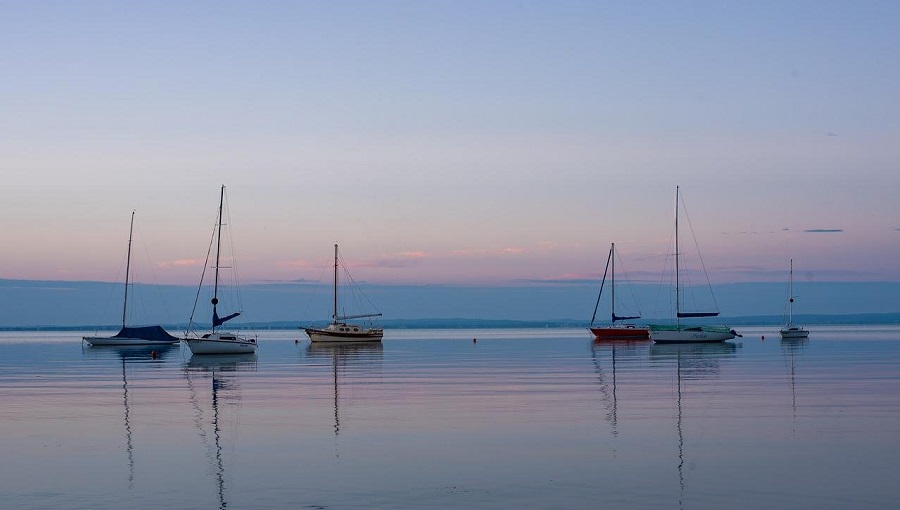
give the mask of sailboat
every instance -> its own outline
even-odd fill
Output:
[[[650,339],[650,334],[649,329],[645,327],[640,327],[633,324],[616,324],[621,321],[640,318],[640,315],[632,316],[617,316],[615,309],[615,243],[611,243],[608,259],[594,311],[589,328],[589,330],[594,336],[596,340],[620,340],[624,339],[633,340]],[[602,294],[603,289],[610,266],[612,270],[611,275],[611,299],[611,324],[608,326],[594,326],[595,321]]]
[[[794,302],[793,287],[793,263],[791,258],[790,265],[789,288],[789,300],[788,304],[789,312],[789,319],[786,325],[779,331],[782,338],[808,338],[809,334],[809,331],[797,325],[793,324],[793,306]]]
[[[132,240],[133,236],[134,212],[132,210],[127,251],[123,306],[122,315],[122,327],[118,333],[110,337],[92,336],[84,336],[82,340],[93,346],[128,345],[170,345],[178,343],[179,339],[171,335],[160,326],[143,326],[139,327],[127,326],[128,296],[130,283]]]
[[[213,296],[211,300],[213,314],[211,332],[198,336],[191,336],[191,329],[193,325],[193,311],[190,319],[187,333],[183,340],[193,354],[234,354],[255,353],[257,346],[257,339],[228,332],[224,332],[219,329],[224,323],[239,316],[242,312],[234,312],[221,318],[217,312],[219,285],[219,275],[221,264],[221,233],[223,221],[223,210],[225,186],[221,187],[217,221],[214,233],[216,242],[216,258],[214,268],[214,279]],[[199,284],[202,288],[206,266],[204,262],[204,270]],[[196,299],[194,308],[196,312]],[[198,298],[200,293],[198,288]]]
[[[339,315],[338,286],[338,270],[339,264],[338,245],[334,244],[334,251],[333,308],[332,323],[323,328],[302,327],[312,342],[381,342],[384,332],[383,328],[367,327],[357,324],[346,323],[347,320],[381,316],[381,313],[366,313],[354,315]]]
[[[679,274],[680,270],[679,263],[679,234],[678,230],[680,187],[676,186],[675,228],[674,238],[675,242],[674,254],[675,262],[675,288],[676,312],[674,325],[650,325],[651,340],[658,343],[677,343],[720,342],[740,336],[734,330],[724,326],[698,325],[686,325],[681,323],[682,318],[716,317],[720,312],[681,312],[681,291]]]

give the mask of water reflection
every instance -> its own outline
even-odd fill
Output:
[[[225,464],[222,453],[222,429],[220,425],[220,403],[236,404],[234,409],[238,409],[241,402],[238,373],[243,372],[255,372],[257,368],[257,354],[245,354],[192,356],[184,366],[184,375],[188,383],[191,404],[194,410],[194,422],[207,453],[207,457],[213,471],[219,503],[219,509],[223,510],[227,507],[225,475]],[[202,380],[210,379],[210,412],[209,425],[212,435],[212,443],[210,441],[206,423],[205,413],[197,387],[202,388]]]
[[[98,346],[82,345],[82,354],[84,358],[105,359],[114,360],[118,358],[121,363],[122,385],[123,419],[126,443],[126,451],[128,470],[128,483],[129,489],[134,489],[135,467],[133,433],[131,421],[131,397],[127,374],[127,364],[144,363],[163,360],[173,349],[173,345],[145,346]]]
[[[677,417],[676,426],[678,441],[677,449],[678,453],[678,459],[677,470],[680,488],[679,501],[679,507],[684,509],[684,498],[686,483],[684,472],[685,456],[684,444],[683,411],[684,400],[683,381],[718,378],[720,374],[720,361],[735,357],[736,345],[729,342],[717,343],[673,344],[653,344],[650,349],[651,360],[655,362],[667,363],[674,362],[676,367],[677,395]]]
[[[338,343],[316,342],[309,344],[306,350],[307,357],[313,360],[329,361],[332,366],[333,397],[334,407],[334,435],[339,436],[341,427],[340,405],[340,389],[339,374],[347,375],[360,369],[378,364],[383,360],[383,344],[379,342],[351,343]]]
[[[633,358],[647,353],[651,345],[651,340],[631,340],[613,340],[591,341],[592,361],[594,365],[598,383],[607,409],[606,420],[610,423],[612,436],[618,436],[618,425],[617,366],[618,360]]]
[[[795,354],[806,348],[809,342],[809,338],[783,338],[781,341],[781,348],[786,360],[789,360],[789,366],[788,370],[791,389],[791,399],[793,423],[792,434],[796,434],[797,403],[796,399],[795,366]]]

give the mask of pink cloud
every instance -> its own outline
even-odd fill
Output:
[[[192,267],[201,266],[205,263],[203,259],[177,259],[170,261],[162,262],[158,264],[159,268],[168,269],[175,267]]]
[[[489,255],[516,255],[526,253],[525,248],[515,247],[503,247],[505,248],[482,249],[456,250],[450,253],[452,256],[457,257],[482,256]]]

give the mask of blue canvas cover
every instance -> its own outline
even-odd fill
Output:
[[[676,315],[680,318],[689,318],[710,317],[714,317],[720,314],[717,312],[680,312]]]
[[[213,312],[213,317],[212,326],[217,327],[223,324],[227,321],[239,316],[242,312],[236,312],[226,316],[222,318],[219,317],[215,308],[215,306]]]
[[[171,335],[164,329],[160,326],[123,327],[113,338],[136,338],[154,341],[168,341],[177,342],[179,339]]]

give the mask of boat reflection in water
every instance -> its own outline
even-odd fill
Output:
[[[678,463],[677,468],[680,490],[679,507],[684,509],[684,496],[686,485],[684,473],[685,455],[683,418],[686,392],[683,387],[684,381],[714,379],[720,376],[720,361],[735,358],[737,346],[729,341],[720,343],[711,343],[653,344],[650,349],[651,362],[656,363],[674,363],[676,371],[677,391],[677,420],[676,425],[678,440]]]
[[[649,350],[652,343],[649,338],[644,339],[615,339],[593,340],[591,344],[592,361],[594,365],[597,380],[607,409],[606,420],[610,423],[612,436],[618,436],[618,417],[617,372],[617,364],[641,357],[645,357]]]
[[[364,375],[366,371],[375,366],[380,366],[383,356],[383,344],[379,342],[362,342],[358,343],[340,342],[311,342],[306,349],[307,356],[310,360],[328,362],[332,368],[333,397],[334,407],[334,435],[339,436],[341,428],[340,401],[340,378],[344,379],[343,384],[347,384],[349,379]]]
[[[257,368],[257,354],[241,354],[206,356],[192,356],[183,368],[190,392],[190,401],[194,411],[194,422],[206,450],[206,453],[215,481],[220,510],[227,508],[226,491],[225,463],[222,453],[222,439],[223,431],[220,425],[220,404],[236,404],[228,409],[239,410],[240,399],[239,384],[239,372],[255,372]],[[209,414],[205,409],[201,395],[206,384],[210,384]]]
[[[792,429],[792,434],[796,433],[797,404],[796,395],[796,387],[795,376],[796,372],[795,355],[807,347],[809,339],[805,337],[783,337],[781,341],[781,346],[782,352],[789,363],[789,370],[788,368],[791,390],[791,396],[792,414],[794,422],[794,426]]]
[[[125,447],[128,467],[128,484],[130,489],[134,487],[135,464],[133,434],[131,419],[131,391],[127,376],[128,372],[127,365],[142,364],[156,362],[160,362],[174,350],[172,344],[161,345],[83,345],[82,353],[85,358],[119,360],[121,364],[122,385],[123,418],[126,443]]]

